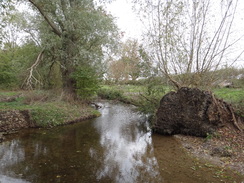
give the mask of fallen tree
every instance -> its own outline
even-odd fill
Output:
[[[192,88],[182,87],[176,92],[171,92],[167,94],[161,99],[159,108],[156,115],[157,119],[154,127],[154,131],[161,134],[168,135],[181,134],[206,137],[209,134],[214,133],[218,129],[222,127],[227,125],[231,125],[241,131],[243,122],[242,122],[241,118],[237,117],[231,105],[227,103],[222,100],[218,99],[209,91],[203,91],[196,88]]]

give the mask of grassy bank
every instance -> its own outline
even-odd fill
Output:
[[[167,86],[157,85],[146,86],[138,85],[103,85],[97,94],[101,97],[106,99],[110,99],[114,100],[115,99],[129,103],[134,104],[139,107],[139,108],[142,112],[151,113],[155,112],[157,108],[162,97],[167,93],[173,90],[173,89]],[[236,111],[238,113],[243,116],[244,114],[244,89],[242,88],[214,88],[212,91],[217,97],[222,99],[228,103],[232,104]]]
[[[68,101],[67,96],[60,94],[55,94],[55,92],[49,91],[28,91],[30,92],[22,91],[12,92],[0,91],[0,111],[15,110],[28,110],[31,118],[30,120],[35,123],[35,126],[42,127],[51,127],[64,124],[78,120],[86,119],[86,118],[98,116],[99,112],[95,110],[86,104],[85,103],[77,102],[72,100]]]
[[[98,93],[98,96],[102,98],[107,99],[117,100],[137,106],[139,110],[145,113],[154,113],[157,108],[158,108],[159,102],[161,99],[163,95],[170,91],[170,88],[166,86],[162,86],[158,85],[151,86],[133,85],[103,85],[100,89]]]
[[[61,93],[58,94],[53,91],[46,91],[39,90],[35,91],[0,91],[0,110],[28,110],[32,121],[34,121],[36,126],[45,127],[55,126],[64,124],[80,119],[84,119],[93,116],[98,116],[100,113],[84,103],[75,101],[70,97]],[[98,96],[105,99],[119,100],[125,103],[128,103],[136,105],[140,111],[150,114],[155,114],[160,102],[161,98],[172,89],[167,86],[157,85],[149,85],[145,86],[141,85],[103,85],[98,92]],[[213,90],[214,94],[218,97],[233,105],[233,106],[240,115],[244,116],[244,90],[241,88],[219,88]]]

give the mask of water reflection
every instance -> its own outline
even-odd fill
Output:
[[[175,139],[171,137],[163,137],[155,134],[151,138],[151,133],[147,123],[146,117],[135,112],[132,108],[125,105],[105,103],[101,110],[102,116],[96,119],[86,121],[72,125],[46,130],[31,130],[23,131],[19,134],[0,144],[0,183],[51,183],[55,182],[62,183],[91,183],[95,182],[104,183],[159,183],[185,182],[189,183],[202,182],[222,182],[214,177],[215,169],[210,171],[208,167],[204,168],[206,164],[197,164],[198,170],[191,168],[196,166],[196,162],[186,154]],[[231,178],[230,180],[225,182],[233,182]]]
[[[147,125],[145,116],[139,114],[130,107],[120,104],[115,104],[105,103],[101,110],[102,116],[96,119],[76,124],[63,127],[59,127],[49,130],[28,130],[14,137],[10,140],[0,144],[0,182],[10,182],[17,183],[30,182],[34,183],[63,182],[72,182],[76,183],[93,182],[114,182],[118,183],[155,182],[162,182],[160,176],[158,165],[153,151],[151,134]]]
[[[157,161],[153,153],[151,133],[149,129],[148,125],[145,125],[146,117],[135,112],[127,106],[121,105],[116,105],[116,109],[110,104],[107,102],[101,112],[103,117],[97,119],[94,124],[96,128],[100,134],[100,143],[104,149],[104,154],[102,166],[98,170],[96,174],[98,180],[100,180],[107,176],[108,176],[117,182],[125,183],[138,182],[161,182],[160,174],[158,170],[158,166]]]
[[[25,153],[23,148],[21,147],[19,143],[21,141],[17,140],[12,140],[14,141],[4,142],[0,150],[0,155],[1,163],[0,170],[2,170],[2,168],[6,166],[10,166],[24,160]]]

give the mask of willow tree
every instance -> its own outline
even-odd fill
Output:
[[[230,50],[242,37],[237,37],[233,38],[231,34],[233,26],[235,15],[238,5],[238,0],[211,1],[209,0],[147,0],[139,1],[135,0],[139,8],[139,12],[147,28],[145,35],[146,44],[148,44],[148,51],[152,58],[157,64],[161,72],[178,88],[182,86],[191,86],[198,87],[211,85],[215,80],[213,73],[226,63],[226,57]],[[233,61],[243,53],[242,49],[232,61]]]
[[[38,58],[42,58],[41,54],[48,58],[50,63],[58,62],[62,70],[62,80],[65,88],[73,92],[77,84],[74,77],[72,76],[74,72],[82,72],[83,68],[91,68],[96,71],[101,70],[101,64],[107,52],[111,51],[117,38],[117,28],[113,21],[113,17],[105,11],[102,7],[98,5],[92,0],[51,0],[53,1],[45,0],[28,0],[29,4],[33,7],[34,14],[39,21],[38,37],[41,41],[41,46],[43,49]],[[57,64],[50,64],[50,68],[53,65],[57,66]],[[98,75],[96,74],[91,77],[98,77]]]

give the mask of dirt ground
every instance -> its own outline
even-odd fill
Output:
[[[228,168],[232,170],[236,171],[243,175],[244,175],[244,132],[234,129],[230,125],[229,127],[225,127],[218,130],[214,135],[210,135],[205,138],[189,136],[179,135],[175,135],[176,139],[181,142],[183,146],[187,151],[187,152],[200,159],[203,159],[209,161],[214,164],[220,166],[224,168]]]

